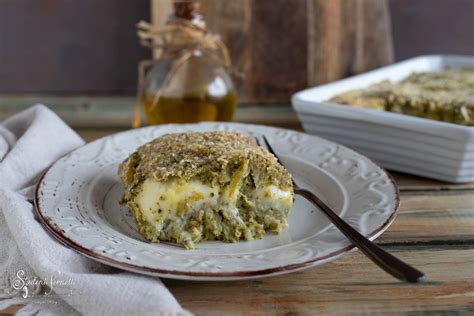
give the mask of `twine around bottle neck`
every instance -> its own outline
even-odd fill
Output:
[[[231,67],[229,52],[227,48],[218,35],[208,32],[204,25],[195,24],[192,20],[174,18],[166,24],[162,26],[154,26],[144,21],[140,21],[137,25],[138,30],[137,34],[141,45],[152,49],[157,53],[153,59],[160,59],[164,54],[174,56],[184,55],[185,53],[190,51],[201,50],[216,54],[216,61],[227,68]]]

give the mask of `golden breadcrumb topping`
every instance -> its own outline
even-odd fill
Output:
[[[277,161],[273,155],[259,146],[250,138],[240,133],[220,131],[216,132],[192,132],[167,134],[141,146],[126,160],[120,165],[119,174],[128,188],[132,187],[147,178],[151,177],[159,181],[164,181],[172,176],[187,180],[197,176],[203,181],[226,168],[239,167],[242,161],[248,159],[250,168],[257,170],[265,170],[268,176],[276,185],[284,187],[291,187],[291,176]]]

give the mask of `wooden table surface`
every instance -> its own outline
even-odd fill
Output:
[[[386,250],[418,268],[426,273],[426,281],[415,285],[400,283],[378,268],[358,250],[325,265],[285,275],[249,281],[217,282],[194,282],[163,279],[170,290],[184,307],[199,315],[220,315],[224,314],[239,315],[299,315],[360,313],[365,314],[429,312],[452,314],[474,314],[474,183],[455,185],[392,172],[401,191],[401,209],[395,221],[376,242]],[[83,126],[76,130],[88,141],[125,129],[125,127],[105,128],[87,128]],[[263,123],[300,129],[294,113],[280,114],[279,119],[272,123],[267,115]],[[11,307],[2,313],[13,313],[19,307]],[[239,120],[260,123],[246,118]],[[241,112],[238,117],[246,117]]]

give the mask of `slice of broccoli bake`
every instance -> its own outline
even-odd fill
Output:
[[[167,134],[141,146],[120,165],[119,171],[125,190],[121,203],[127,206],[135,218],[140,233],[151,242],[170,241],[180,244],[189,249],[194,248],[195,244],[203,240],[218,240],[234,242],[241,239],[250,240],[262,238],[267,229],[277,234],[287,225],[286,218],[293,203],[293,188],[290,174],[279,164],[274,156],[255,144],[253,140],[238,133],[224,132],[189,132],[187,133]]]

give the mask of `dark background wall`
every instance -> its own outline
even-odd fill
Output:
[[[49,93],[134,93],[136,85],[136,66],[139,60],[150,57],[150,52],[138,45],[135,34],[135,23],[142,19],[149,20],[149,0],[80,0],[0,0],[0,92],[15,93],[26,92]],[[390,0],[395,56],[397,60],[423,54],[449,53],[474,55],[474,0]]]
[[[96,92],[113,93],[131,91],[136,88],[136,66],[139,60],[151,56],[149,50],[141,47],[137,42],[134,25],[141,19],[149,20],[150,2],[147,0],[0,0],[0,92]]]
[[[435,54],[440,53],[474,55],[474,0],[390,0],[390,5],[395,53],[395,58],[399,60],[422,54]]]

